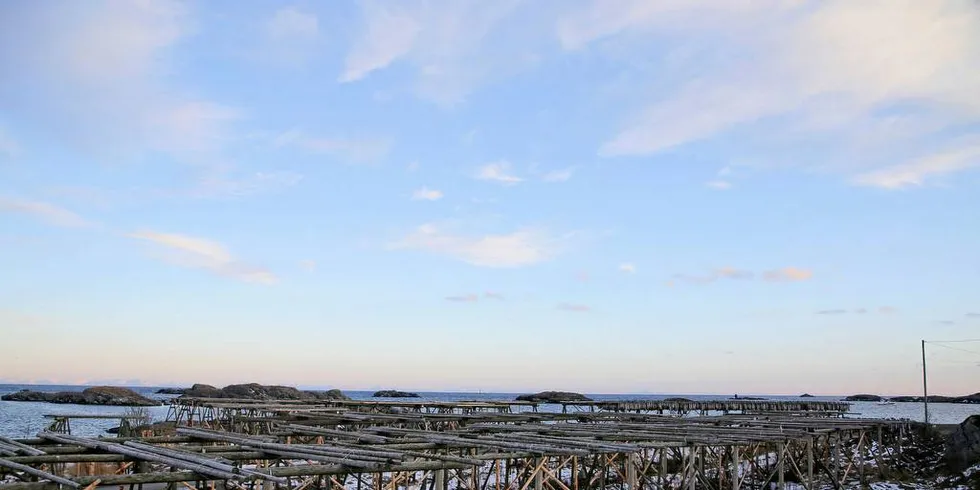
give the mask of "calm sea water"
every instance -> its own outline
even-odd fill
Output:
[[[51,420],[43,418],[45,414],[122,414],[126,412],[126,407],[114,407],[52,404],[48,403],[0,401],[0,435],[11,437],[29,437],[44,429]],[[923,417],[923,406],[917,403],[897,403],[893,405],[883,405],[857,402],[852,404],[851,416],[874,418],[901,418],[921,421]],[[958,404],[930,404],[930,420],[934,423],[947,424],[960,423],[971,414],[980,414],[980,405]],[[518,395],[513,393],[470,393],[430,392],[420,394],[423,400],[449,401],[470,400],[512,400]],[[598,394],[589,396],[596,400],[654,400],[680,396],[695,400],[712,400],[725,399],[732,395],[667,395]],[[93,436],[101,434],[116,423],[111,420],[79,420],[71,422],[73,434]],[[52,392],[59,391],[82,391],[85,386],[17,385],[0,385],[0,395],[27,389]],[[163,401],[171,396],[155,394],[157,387],[132,387],[133,390],[145,396]],[[165,420],[168,406],[148,407],[155,420]],[[350,398],[362,400],[372,399],[370,391],[344,391]],[[796,397],[752,395],[774,400],[802,400]],[[826,401],[837,401],[842,397],[816,397],[803,400]],[[540,411],[558,411],[560,406],[541,405]]]

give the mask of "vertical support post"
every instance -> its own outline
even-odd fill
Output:
[[[732,490],[740,490],[740,478],[739,474],[740,466],[740,457],[739,450],[737,446],[732,446],[732,465],[731,469],[732,473]]]
[[[435,490],[447,490],[445,469],[439,469],[434,471],[434,478]]]
[[[814,440],[812,435],[807,440],[807,490],[814,490]]]
[[[862,488],[867,487],[867,481],[865,476],[864,453],[864,446],[865,432],[862,428],[860,432],[856,455],[859,475],[859,481]]]
[[[534,490],[542,490],[543,486],[543,469],[539,468],[543,463],[544,460],[541,458],[534,458]]]
[[[833,444],[832,447],[833,472],[835,481],[834,482],[834,488],[840,488],[841,476],[841,438],[839,434],[831,436]]]
[[[494,461],[495,471],[495,490],[501,490],[501,462],[498,458]]]
[[[636,458],[635,454],[631,453],[625,454],[626,476],[627,484],[630,490],[636,490],[637,486],[636,465]]]
[[[925,424],[929,425],[928,395],[927,382],[926,357],[926,349],[925,351],[926,341],[922,339],[921,343],[922,357],[923,389],[924,417]]]
[[[695,459],[696,455],[694,446],[688,448],[683,470],[684,477],[687,478],[687,490],[694,490],[696,485],[696,471],[695,466],[696,462]]]
[[[784,490],[785,486],[785,471],[784,462],[786,451],[785,442],[780,441],[777,445],[777,456],[778,478],[778,490]]]
[[[573,455],[572,460],[572,490],[579,490],[578,473],[578,457]]]

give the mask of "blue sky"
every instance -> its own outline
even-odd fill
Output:
[[[980,8],[971,1],[570,1],[238,2],[231,4],[163,1],[4,2],[0,10],[0,323],[3,334],[0,382],[260,382],[368,389],[462,390],[717,393],[913,393],[919,389],[918,340],[976,338],[980,321]],[[936,346],[929,351],[933,390],[957,394],[977,391],[980,354]]]

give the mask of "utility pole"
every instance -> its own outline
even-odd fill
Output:
[[[927,381],[926,358],[926,353],[925,349],[926,341],[922,339],[921,343],[922,355],[922,365],[923,387],[924,416],[924,420],[926,424],[929,424],[928,396]]]

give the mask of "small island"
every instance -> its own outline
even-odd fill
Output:
[[[799,398],[813,398],[814,396],[808,393],[805,393],[801,395],[800,394]]]
[[[884,400],[884,398],[878,395],[868,394],[855,394],[857,395],[852,395],[845,398],[844,401],[853,402],[879,402]]]
[[[521,395],[516,398],[517,401],[522,401],[538,403],[552,403],[573,402],[580,401],[589,402],[594,400],[581,394],[572,392],[552,391],[545,391],[534,394],[527,394]]]
[[[110,406],[159,406],[161,402],[143,396],[127,388],[104,386],[86,388],[82,391],[43,392],[24,389],[20,391],[2,396],[0,400],[7,401],[44,402],[58,404],[97,405]]]
[[[196,398],[226,398],[258,400],[351,400],[341,391],[336,389],[321,391],[300,390],[294,387],[275,385],[263,385],[256,383],[246,383],[229,385],[221,388],[205,384],[194,384],[189,388],[180,390],[181,397]]]
[[[418,394],[409,392],[405,392],[396,390],[382,390],[374,393],[371,397],[380,398],[418,398],[421,396]]]

